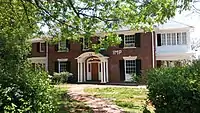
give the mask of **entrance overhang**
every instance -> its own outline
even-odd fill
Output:
[[[86,52],[82,54],[75,59],[77,59],[78,67],[78,82],[86,82],[86,77],[90,76],[88,72],[88,68],[89,62],[87,62],[87,59],[91,57],[95,57],[99,59],[100,60],[99,64],[100,64],[99,70],[101,70],[101,72],[99,72],[101,83],[105,83],[109,82],[108,77],[108,59],[109,57],[101,55],[103,54],[93,52]]]

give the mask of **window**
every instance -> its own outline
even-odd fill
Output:
[[[136,73],[136,60],[125,60],[125,74],[133,75],[131,74]]]
[[[63,52],[67,51],[67,47],[65,46],[67,46],[66,41],[63,41],[59,42],[58,46],[59,44],[58,49],[58,51],[62,51],[60,52],[65,51]]]
[[[187,43],[187,33],[185,32],[181,32],[179,33],[167,33],[161,34],[161,46],[164,45],[186,45]]]
[[[181,33],[177,33],[177,45],[181,45]]]
[[[66,72],[67,70],[67,62],[65,61],[66,62],[61,62],[60,60],[59,65],[59,72]]]
[[[135,35],[125,35],[124,40],[124,47],[135,47]]]
[[[88,50],[89,48],[89,39],[87,38],[83,38],[83,50]]]
[[[171,34],[169,33],[167,33],[167,45],[171,45]]]
[[[40,43],[40,52],[44,52],[45,50],[45,43]]]
[[[172,45],[176,45],[176,33],[172,33]]]
[[[186,32],[183,32],[182,35],[182,43],[183,45],[187,44],[187,37]]]
[[[161,37],[161,45],[166,45],[166,39],[165,34],[162,34]]]

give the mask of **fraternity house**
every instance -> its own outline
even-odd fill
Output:
[[[34,64],[38,64],[44,67],[51,75],[54,72],[62,72],[67,71],[72,73],[74,78],[76,82],[83,83],[94,81],[94,82],[107,83],[114,83],[127,82],[131,80],[133,73],[140,74],[147,70],[155,67],[159,67],[163,65],[168,66],[173,66],[174,62],[185,59],[190,59],[194,52],[191,51],[190,42],[190,36],[191,26],[182,26],[184,25],[174,26],[169,28],[163,26],[159,26],[152,32],[133,31],[126,28],[123,28],[117,31],[116,32],[122,40],[121,44],[117,46],[109,47],[108,49],[97,54],[89,49],[87,40],[82,40],[82,44],[73,42],[71,42],[68,40],[57,43],[59,44],[53,45],[48,44],[41,38],[36,38],[32,40],[32,47],[31,58],[28,59]],[[98,43],[98,37],[93,37],[92,40],[93,43]]]

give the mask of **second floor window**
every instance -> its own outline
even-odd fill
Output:
[[[82,41],[83,47],[82,49],[84,50],[88,50],[89,48],[89,39],[87,38],[83,38],[83,43]]]
[[[135,47],[135,35],[125,35],[124,40],[124,47]]]
[[[45,52],[45,48],[46,44],[44,43],[40,43],[40,52]]]
[[[60,41],[58,44],[58,51],[62,52],[67,51],[67,45],[66,41]]]
[[[186,45],[187,43],[187,33],[185,32],[181,32],[177,33],[165,33],[161,34],[161,45]]]

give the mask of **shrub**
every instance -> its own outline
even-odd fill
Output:
[[[154,69],[148,72],[148,88],[149,92],[148,97],[149,99],[155,107],[155,112],[158,113],[200,113],[200,65],[200,61],[196,61],[192,64],[187,66],[181,67],[164,68]]]
[[[52,83],[57,84],[63,83],[67,83],[69,77],[72,76],[72,73],[66,72],[62,72],[58,73],[54,72],[52,79]]]
[[[7,70],[3,71],[1,69],[0,74],[0,79],[1,77],[0,86],[0,112],[9,113],[19,112],[22,113],[26,112],[31,113],[50,113],[57,112],[58,108],[58,101],[59,97],[57,92],[55,88],[49,84],[48,78],[48,74],[45,72],[40,70],[40,71],[31,68],[28,64],[24,64],[16,75],[15,76],[17,77],[12,77]]]

